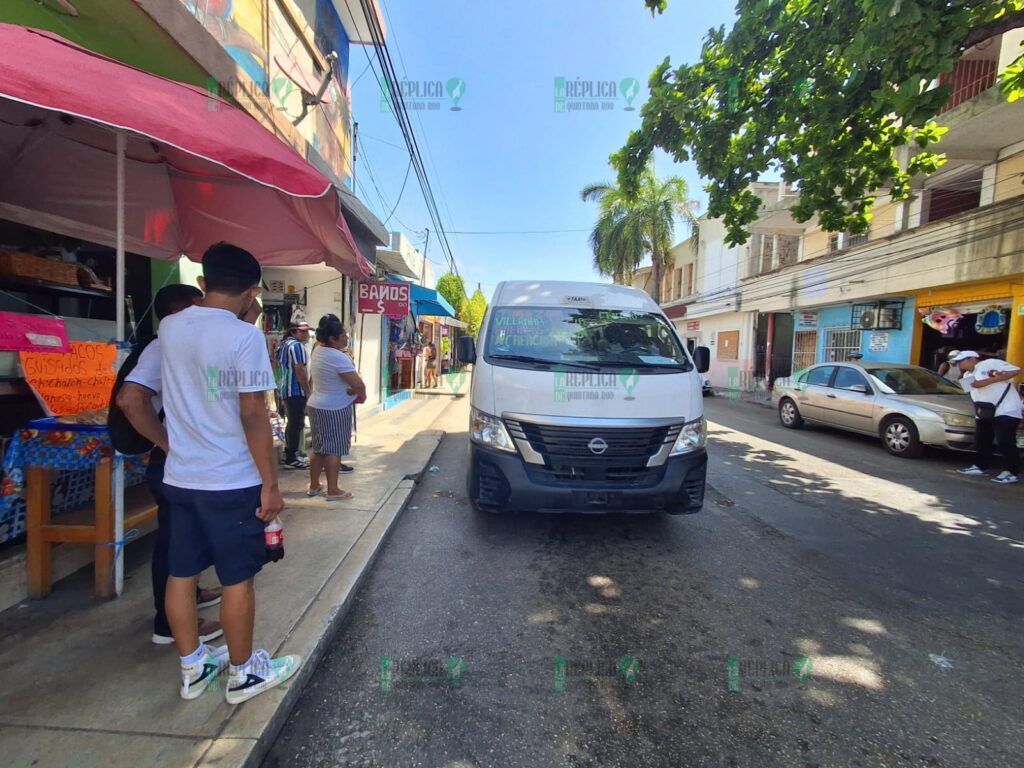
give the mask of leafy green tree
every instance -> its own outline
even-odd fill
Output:
[[[747,187],[767,172],[799,184],[799,198],[791,213],[800,222],[818,214],[823,229],[859,233],[868,229],[875,197],[881,189],[897,200],[909,197],[912,177],[933,172],[946,160],[936,146],[944,132],[932,119],[949,97],[951,86],[929,88],[927,84],[953,69],[960,55],[969,48],[1002,32],[1024,26],[1024,0],[737,0],[737,22],[727,34],[724,26],[707,32],[699,61],[672,69],[668,57],[650,76],[651,97],[642,109],[643,124],[611,160],[627,193],[641,185],[651,151],[661,147],[678,162],[692,160],[708,183],[710,217],[723,217],[731,244],[746,242],[746,226],[756,218],[761,202]],[[1008,98],[1024,89],[1021,57],[1002,79]],[[663,12],[668,0],[644,0],[653,14]]]
[[[692,234],[696,230],[695,202],[689,200],[687,184],[682,178],[674,176],[659,180],[648,163],[631,191],[606,183],[589,184],[581,192],[582,200],[599,202],[599,215],[589,238],[594,260],[594,267],[600,274],[611,278],[617,283],[626,284],[647,254],[652,258],[652,297],[660,302],[661,276],[670,258],[676,220],[681,218]]]
[[[436,289],[440,295],[448,301],[458,314],[467,298],[464,282],[461,276],[449,272],[443,275],[438,279]]]
[[[459,315],[459,319],[467,323],[467,333],[474,336],[478,335],[487,307],[487,302],[479,286],[472,296],[465,302]]]

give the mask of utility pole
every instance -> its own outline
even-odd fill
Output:
[[[359,123],[354,121],[353,123],[352,140],[352,170],[351,175],[353,192],[355,192],[356,176],[356,164],[358,157],[358,133]]]
[[[425,277],[427,258],[427,253],[429,245],[430,235],[430,231],[428,227],[426,230],[426,239],[424,244],[424,248],[422,256],[421,279],[421,285],[425,284]]]

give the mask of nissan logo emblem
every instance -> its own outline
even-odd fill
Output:
[[[596,455],[601,455],[607,450],[608,446],[607,442],[602,437],[595,437],[590,440],[588,447],[591,452]]]

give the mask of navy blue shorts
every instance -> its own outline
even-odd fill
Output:
[[[171,576],[186,578],[195,576],[213,564],[222,585],[228,586],[246,581],[259,572],[266,561],[264,523],[255,516],[261,500],[261,486],[221,491],[210,491],[186,489],[164,484],[163,488],[170,506],[170,531],[169,572]]]

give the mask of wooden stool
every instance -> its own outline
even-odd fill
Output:
[[[106,458],[95,466],[95,494],[93,503],[84,505],[61,515],[58,523],[51,520],[51,485],[52,469],[30,466],[26,468],[26,493],[27,573],[28,591],[31,598],[43,598],[51,592],[51,545],[64,542],[92,545],[95,549],[94,576],[94,593],[97,598],[112,598],[115,593],[113,566],[116,553],[115,545],[109,544],[115,540],[114,522],[112,461]],[[124,532],[156,517],[158,509],[144,483],[125,490]]]

